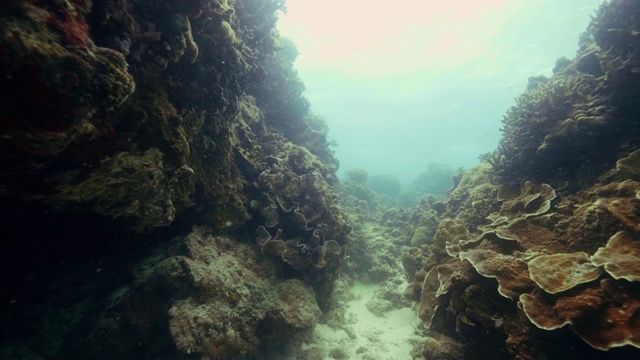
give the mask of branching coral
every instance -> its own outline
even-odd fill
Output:
[[[595,90],[597,84],[592,76],[576,75],[557,75],[525,93],[516,99],[516,104],[508,110],[503,120],[503,135],[499,147],[492,160],[494,166],[505,179],[519,178],[520,174],[533,175],[537,172],[545,171],[549,166],[563,166],[564,162],[558,164],[558,158],[550,155],[550,151],[558,144],[556,140],[579,135],[580,131],[574,118],[579,114],[576,109],[586,107],[582,104],[590,103],[589,93]],[[589,105],[585,108],[589,111],[593,107]]]
[[[508,110],[504,118],[503,136],[498,150],[486,157],[505,180],[519,180],[523,178],[552,182],[558,180],[568,180],[578,187],[587,179],[591,178],[590,173],[603,171],[600,164],[612,165],[614,156],[622,152],[636,150],[631,145],[637,141],[639,135],[633,114],[637,112],[640,93],[637,86],[640,76],[632,70],[639,63],[638,52],[630,50],[640,45],[640,39],[638,35],[637,4],[625,1],[613,1],[602,6],[590,24],[588,34],[580,44],[580,50],[575,60],[556,72],[550,79],[537,84],[518,98],[515,105]],[[620,140],[616,142],[611,142],[612,137]]]

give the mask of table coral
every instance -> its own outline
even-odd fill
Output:
[[[624,279],[630,281],[640,281],[640,240],[637,233],[626,231],[620,231],[612,236],[607,243],[605,247],[601,247],[591,258],[591,262],[596,266],[604,266],[604,268],[615,280]]]
[[[491,278],[495,278],[498,282],[498,292],[503,296],[507,298],[515,298],[520,294],[529,290],[533,287],[533,283],[529,277],[527,263],[523,260],[513,256],[498,253],[488,249],[474,249],[457,254],[461,259],[469,261],[476,271],[481,275]]]
[[[537,326],[542,329],[549,330],[560,328],[569,323],[571,329],[590,345],[596,349],[607,350],[613,347],[628,345],[640,346],[640,329],[638,319],[640,312],[639,291],[638,286],[609,279],[603,279],[597,287],[589,287],[579,292],[560,297],[555,297],[537,292],[530,294],[521,294],[520,299],[523,309],[528,318]]]
[[[530,277],[537,285],[548,293],[555,294],[575,287],[576,285],[593,281],[599,278],[602,271],[591,263],[587,254],[582,252],[568,254],[558,253],[550,255],[542,255],[530,260],[527,264],[529,269]]]

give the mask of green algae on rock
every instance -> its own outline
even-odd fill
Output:
[[[418,227],[415,231],[413,236],[411,239],[411,246],[415,246],[426,245],[430,241],[429,236],[429,228],[425,227]]]

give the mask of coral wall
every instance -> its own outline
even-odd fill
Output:
[[[22,352],[36,356],[98,355],[113,356],[193,353],[213,357],[246,356],[264,350],[265,343],[287,340],[292,328],[308,328],[317,321],[316,309],[328,310],[328,299],[345,257],[344,247],[350,229],[332,191],[337,163],[327,145],[325,133],[311,127],[305,119],[310,116],[301,81],[293,69],[293,59],[284,55],[275,28],[278,11],[284,11],[283,1],[233,0],[138,1],[122,0],[13,0],[0,3],[0,115],[0,195],[2,199],[3,267],[4,297],[3,314],[11,313],[11,321],[23,324],[18,331],[4,330],[2,351],[9,356]],[[162,253],[159,258],[186,263],[179,277],[169,265],[156,267],[152,276],[162,283],[140,285],[142,274],[129,286],[131,269],[158,244],[174,243],[191,231],[192,224],[204,227],[194,235],[238,262],[238,288],[253,278],[243,278],[243,269],[279,289],[257,308],[250,308],[258,295],[248,292],[205,297],[202,292],[224,290],[193,276],[215,279],[222,263],[197,265],[195,251]],[[187,317],[199,314],[216,329],[231,318],[208,318],[206,307],[233,308],[245,302],[236,321],[248,321],[244,329],[236,329],[236,341],[213,340]],[[291,304],[310,311],[290,320],[278,296],[298,299]],[[85,348],[66,346],[86,332],[100,334],[87,340]],[[139,349],[137,344],[148,342],[147,327],[164,343]],[[196,281],[191,289],[174,289],[185,275]],[[73,277],[82,278],[73,295]],[[52,303],[60,307],[58,314],[51,314]],[[59,285],[56,292],[47,290],[53,282]],[[113,312],[121,312],[124,317],[114,321]],[[232,250],[244,245],[241,256]],[[52,330],[44,325],[57,321]]]

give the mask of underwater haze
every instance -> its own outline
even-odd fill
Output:
[[[288,0],[286,14],[281,15],[278,26],[282,36],[292,39],[300,51],[296,64],[314,112],[324,117],[329,126],[336,156],[340,161],[339,175],[343,178],[348,168],[363,168],[371,174],[393,174],[404,184],[410,184],[433,163],[468,169],[476,165],[480,154],[493,151],[499,143],[502,115],[514,102],[514,98],[525,90],[528,77],[539,75],[550,76],[556,60],[561,57],[573,58],[577,50],[577,38],[585,29],[601,0],[569,0],[565,1],[503,0],[478,1],[474,0],[436,1],[399,0],[392,3],[385,1],[340,0],[320,1]]]
[[[0,221],[0,359],[313,359],[317,360],[640,359],[640,0],[262,0],[0,0]]]

